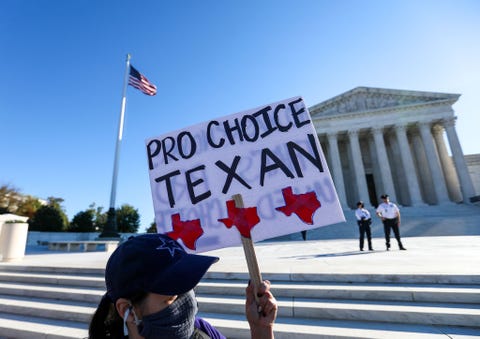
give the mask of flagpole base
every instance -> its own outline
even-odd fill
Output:
[[[107,215],[107,221],[106,226],[102,232],[99,236],[99,238],[111,238],[115,239],[120,238],[120,234],[117,231],[116,219],[116,215],[115,208],[111,208],[108,210]]]

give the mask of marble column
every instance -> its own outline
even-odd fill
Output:
[[[354,171],[357,188],[358,200],[361,200],[365,202],[369,201],[369,195],[367,186],[366,181],[366,177],[365,172],[359,140],[359,130],[352,130],[348,131],[350,148],[352,156],[353,162]]]
[[[441,125],[435,124],[432,129],[433,136],[435,141],[443,171],[447,186],[447,189],[450,195],[450,199],[453,201],[458,202],[462,200],[461,192],[460,191],[460,187],[452,161],[451,157],[449,155],[444,141],[443,134],[443,128]]]
[[[414,130],[413,133],[408,133],[411,141],[411,150],[414,160],[414,164],[417,170],[417,174],[419,179],[420,190],[422,199],[424,203],[431,204],[437,204],[436,194],[434,188],[434,184],[429,168],[428,161],[425,150],[420,133]]]
[[[456,132],[455,126],[456,118],[454,118],[444,122],[445,127],[452,155],[457,172],[463,197],[463,203],[470,203],[470,197],[475,196],[475,191],[473,185],[464,157],[463,153],[458,136]]]
[[[346,196],[343,174],[342,168],[338,146],[338,138],[336,133],[327,133],[328,144],[328,148],[332,165],[332,171],[334,182],[339,200],[341,204],[342,208],[347,209],[348,207]]]
[[[413,161],[407,137],[406,132],[406,126],[402,125],[395,125],[395,131],[397,136],[403,168],[407,182],[407,187],[410,199],[411,206],[417,206],[424,205],[421,199],[421,194],[419,188],[419,184]]]
[[[428,162],[428,166],[433,180],[434,191],[436,196],[436,200],[438,204],[450,203],[446,186],[445,180],[440,164],[439,160],[430,129],[430,123],[420,123],[419,126],[421,136]]]
[[[397,200],[392,177],[391,170],[388,158],[385,144],[383,134],[383,128],[379,127],[372,128],[372,129],[378,162],[381,178],[382,183],[384,192],[380,194],[386,193],[389,194],[391,200],[396,202]]]

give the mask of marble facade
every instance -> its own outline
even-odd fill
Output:
[[[363,87],[358,87],[309,108],[311,115],[343,208],[354,208],[358,200],[362,200],[368,204],[375,206],[379,203],[379,196],[384,193],[390,194],[391,200],[405,206],[441,205],[461,202],[470,203],[470,199],[475,196],[475,190],[455,128],[456,117],[452,106],[461,95],[455,94]],[[446,148],[450,149],[451,157]]]
[[[480,198],[479,194],[480,190],[480,154],[472,154],[468,155],[465,155],[465,161],[466,161],[469,172],[472,179],[474,188],[477,195],[474,200],[475,200],[477,204],[480,204]]]

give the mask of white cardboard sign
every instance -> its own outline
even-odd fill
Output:
[[[345,221],[326,162],[307,108],[300,96],[223,117],[146,140],[149,173],[158,233],[167,233],[181,243],[191,252],[201,252],[241,244],[240,232],[256,241]],[[236,194],[242,194],[244,209],[236,209],[232,196]]]

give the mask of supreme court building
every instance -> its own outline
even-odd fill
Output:
[[[469,203],[476,194],[455,127],[456,118],[452,106],[461,95],[455,94],[362,87],[358,87],[309,108],[323,151],[325,155],[343,208],[355,208],[357,200],[363,200],[366,205],[378,206],[380,194],[389,194],[391,200],[403,206],[415,206],[436,205],[460,202]],[[449,146],[451,157],[446,147]]]

